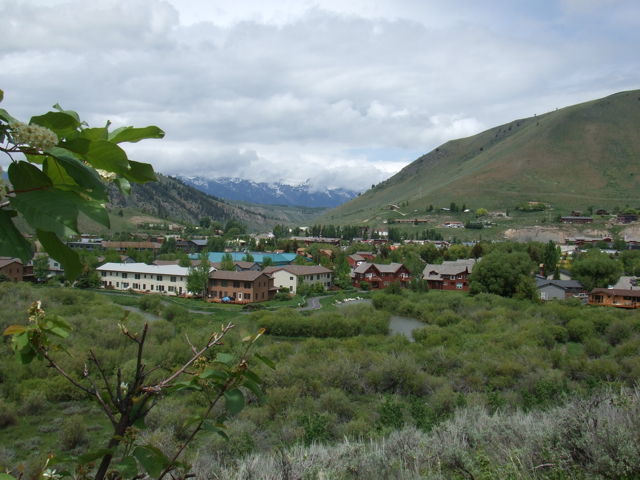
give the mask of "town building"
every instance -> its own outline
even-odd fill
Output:
[[[597,306],[605,306],[632,309],[640,308],[640,288],[636,289],[615,289],[595,288],[589,295],[589,300],[587,304]]]
[[[239,261],[234,261],[234,266],[236,271],[263,271],[259,264],[255,262]],[[210,265],[217,270],[221,270],[221,262],[215,262]],[[195,266],[201,263],[197,260],[191,262]]]
[[[17,282],[27,281],[34,282],[33,266],[31,263],[26,265],[25,266],[20,259],[11,257],[0,257],[0,271],[5,273],[12,281]]]
[[[472,272],[473,268],[476,263],[476,259],[461,259],[454,261],[445,261],[441,264],[427,264],[423,271],[422,278],[428,282],[429,288],[434,290],[465,291],[469,291],[469,282],[468,277]]]
[[[388,265],[368,263],[363,263],[355,268],[351,275],[354,287],[360,289],[364,281],[369,283],[371,290],[379,290],[387,288],[389,284],[399,281],[404,288],[410,280],[410,272],[402,263],[392,263]]]
[[[102,251],[110,249],[114,250],[118,253],[125,254],[128,249],[131,249],[137,251],[142,251],[149,250],[154,252],[154,254],[158,254],[161,247],[161,242],[147,241],[149,242],[121,241],[101,241]]]
[[[333,286],[333,272],[331,269],[316,265],[289,265],[281,267],[265,267],[264,272],[274,276],[274,285],[279,288],[288,287],[291,293],[296,293],[299,285],[302,284],[312,287],[319,281],[327,290]]]
[[[535,278],[539,295],[542,300],[565,299],[575,296],[577,294],[586,292],[583,285],[578,280],[552,280]]]
[[[95,269],[102,275],[102,284],[103,288],[119,290],[127,290],[131,289],[138,292],[149,293],[156,292],[171,295],[179,295],[188,293],[186,285],[189,268],[176,265],[149,265],[142,263],[127,264],[123,263],[107,263]]]
[[[623,224],[628,224],[639,220],[639,215],[637,214],[618,214],[616,217],[616,223]]]
[[[274,284],[274,278],[270,274],[260,271],[251,270],[249,271],[224,271],[218,270],[210,273],[209,280],[209,298],[216,302],[222,302],[227,297],[230,302],[239,303],[247,303],[267,301],[273,299],[278,289]]]
[[[280,266],[292,264],[296,258],[297,254],[295,253],[285,253],[251,252],[252,257],[254,258],[254,262],[262,266],[264,259],[268,257],[272,261],[274,266]],[[222,258],[225,253],[229,253],[233,261],[243,261],[247,253],[239,252],[209,252],[208,254],[210,263],[217,263],[222,261]],[[193,254],[188,257],[193,260],[197,260],[198,256]]]
[[[561,222],[564,224],[589,224],[593,223],[593,217],[573,216],[564,216],[566,217],[561,217]]]

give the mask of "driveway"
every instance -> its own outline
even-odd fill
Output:
[[[322,305],[320,304],[320,300],[324,298],[327,298],[329,296],[321,296],[319,297],[312,297],[307,300],[308,306],[306,307],[300,308],[296,310],[301,311],[306,311],[317,310],[322,308]]]

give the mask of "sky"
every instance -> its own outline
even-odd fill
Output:
[[[241,178],[261,182],[301,183],[308,180],[314,189],[341,187],[362,190],[391,176],[413,160],[452,139],[466,137],[503,123],[640,87],[640,2],[633,0],[320,0],[231,1],[227,0],[0,0],[0,87],[6,94],[1,107],[23,121],[49,110],[54,103],[78,112],[91,126],[157,125],[167,133],[164,139],[125,145],[130,158],[152,164],[159,173]]]

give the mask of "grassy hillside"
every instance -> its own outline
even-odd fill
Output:
[[[513,121],[467,138],[450,141],[417,159],[397,174],[356,198],[322,216],[318,221],[337,224],[375,222],[387,217],[389,204],[409,203],[411,211],[425,212],[428,206],[447,207],[452,202],[472,208],[505,209],[527,201],[538,201],[552,204],[557,209],[584,209],[588,206],[611,209],[615,206],[640,206],[640,90],[622,93],[537,116]]]

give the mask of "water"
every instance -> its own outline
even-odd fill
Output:
[[[406,336],[413,342],[414,340],[411,333],[412,330],[424,327],[425,325],[424,323],[414,318],[401,316],[397,315],[392,315],[390,321],[390,335],[395,335],[397,332]]]
[[[411,331],[415,329],[425,327],[424,323],[414,318],[396,315],[392,315],[390,319],[390,336],[399,333],[406,336],[413,342],[414,340],[412,336]],[[372,300],[368,299],[350,301],[336,306],[341,307],[346,305],[361,304],[370,304]]]

